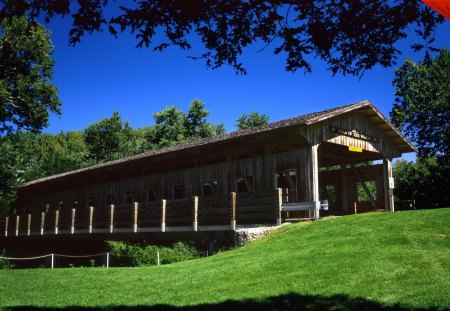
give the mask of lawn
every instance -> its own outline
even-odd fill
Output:
[[[319,221],[299,223],[282,227],[264,238],[239,249],[224,252],[211,257],[162,266],[131,268],[86,268],[7,270],[0,271],[0,308],[7,310],[60,310],[64,309],[105,310],[203,310],[218,309],[300,310],[323,309],[346,310],[364,309],[371,310],[450,309],[450,208],[443,209],[389,213],[375,213],[325,218]]]

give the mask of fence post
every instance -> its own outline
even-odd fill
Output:
[[[160,254],[158,249],[157,251],[157,264],[159,267],[160,263]]]
[[[54,255],[52,252],[51,257],[51,269],[55,268],[54,267]]]
[[[236,229],[236,194],[235,192],[231,192],[230,195],[230,200],[231,216],[230,229],[233,231],[237,230]]]
[[[41,223],[40,234],[42,235],[44,234],[45,218],[45,212],[42,212],[41,215]]]
[[[19,228],[20,216],[18,215],[16,216],[16,220],[15,235],[18,236],[19,234]]]
[[[9,218],[10,217],[6,217],[5,220],[5,237],[9,236],[8,235]]]
[[[193,231],[197,231],[198,229],[198,196],[194,196],[193,199]]]
[[[320,201],[314,201],[315,206],[314,207],[314,219],[317,220],[319,219],[320,215],[319,216],[320,206]]]
[[[110,233],[113,233],[113,229],[114,213],[114,206],[112,203],[110,206]]]
[[[166,230],[166,200],[164,199],[162,199],[161,204],[162,211],[161,220],[161,232],[165,232]]]
[[[55,213],[55,226],[54,230],[55,234],[58,234],[58,230],[59,218],[59,210],[56,210]]]
[[[28,214],[27,229],[27,235],[30,236],[31,232],[31,216],[32,218],[31,214]]]
[[[110,256],[109,252],[107,252],[106,255],[106,268],[109,268],[109,263],[110,259],[109,255]]]
[[[138,202],[134,202],[134,211],[133,222],[134,220],[133,228],[133,232],[135,233],[137,232],[138,224],[137,226],[138,222]]]
[[[277,203],[277,211],[276,209],[277,217],[276,222],[277,226],[280,226],[282,223],[281,209],[282,207],[282,190],[281,188],[277,188],[276,197],[277,195],[276,205]]]
[[[72,209],[71,222],[71,234],[74,234],[75,230],[75,225],[76,209],[74,208]]]
[[[93,229],[93,214],[94,208],[95,207],[91,206],[88,208],[90,209],[89,216],[89,233],[92,233]]]

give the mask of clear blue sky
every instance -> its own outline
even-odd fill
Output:
[[[274,55],[271,46],[258,54],[259,44],[247,49],[241,60],[248,70],[247,76],[236,75],[234,70],[227,66],[214,70],[207,69],[204,62],[191,60],[187,56],[201,54],[194,51],[182,51],[174,47],[160,53],[144,48],[134,48],[137,42],[131,35],[121,34],[117,40],[106,32],[86,36],[75,48],[68,45],[69,19],[57,19],[46,25],[52,32],[52,39],[55,45],[54,56],[56,60],[54,82],[59,88],[60,99],[63,103],[61,117],[52,116],[49,127],[44,132],[54,133],[71,130],[81,130],[93,122],[109,116],[116,110],[134,127],[142,127],[153,123],[152,114],[174,104],[185,111],[194,98],[200,99],[211,112],[209,120],[215,122],[223,122],[228,131],[233,131],[236,118],[242,114],[254,111],[267,114],[274,121],[362,100],[369,98],[387,117],[395,99],[392,83],[395,68],[386,68],[377,67],[366,73],[361,80],[357,77],[339,75],[332,77],[325,64],[317,60],[312,60],[313,74],[284,72],[284,57]],[[450,46],[450,22],[446,21],[436,32],[436,47]],[[407,56],[417,60],[422,58],[423,54],[411,52],[409,39],[398,45],[403,54],[398,59],[399,67]]]

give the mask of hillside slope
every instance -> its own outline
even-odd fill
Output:
[[[301,223],[285,226],[259,241],[250,244],[240,249],[224,252],[215,256],[165,266],[136,268],[101,268],[6,270],[0,271],[0,305],[6,310],[41,310],[67,308],[94,310],[106,309],[111,310],[172,309],[175,305],[187,310],[202,309],[250,309],[257,308],[265,310],[280,309],[287,310],[328,309],[333,307],[337,310],[372,309],[419,309],[423,308],[450,309],[450,209],[365,214],[335,218],[328,218],[315,222]]]

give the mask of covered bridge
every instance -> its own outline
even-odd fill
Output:
[[[296,117],[253,128],[173,146],[78,170],[44,178],[26,183],[19,189],[17,201],[10,213],[2,222],[2,235],[7,239],[18,237],[29,239],[39,235],[41,239],[81,234],[92,237],[99,234],[104,236],[129,232],[135,236],[152,232],[160,236],[173,232],[191,232],[232,231],[239,225],[275,224],[292,217],[312,217],[311,213],[281,212],[285,203],[306,202],[316,206],[318,201],[328,199],[329,205],[328,214],[344,214],[353,212],[354,202],[359,202],[358,189],[367,195],[365,204],[372,209],[394,211],[392,168],[392,159],[416,149],[368,100],[361,102]]]

